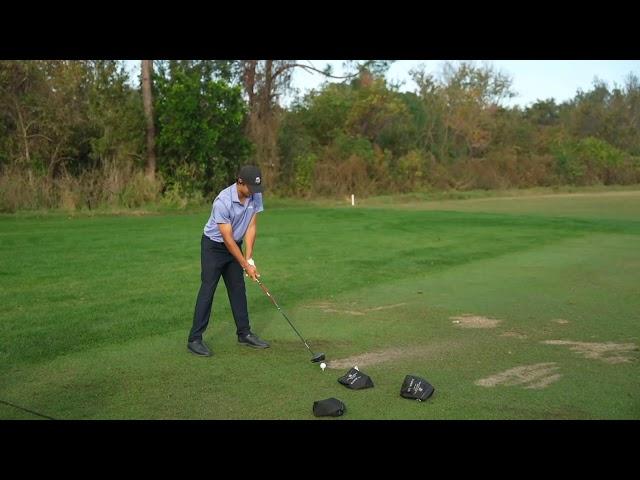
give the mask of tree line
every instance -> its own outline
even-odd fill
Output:
[[[391,61],[348,62],[347,73],[339,77],[299,60],[195,60],[141,61],[141,78],[132,78],[123,61],[110,60],[62,61],[0,61],[0,210],[7,211],[34,208],[92,209],[102,206],[136,207],[151,202],[185,205],[188,201],[210,201],[212,195],[232,181],[239,166],[250,161],[259,164],[271,192],[283,195],[310,195],[375,194],[442,189],[495,189],[561,185],[640,184],[640,80],[631,72],[620,86],[595,80],[589,91],[578,91],[569,101],[540,100],[524,108],[505,104],[514,94],[511,78],[488,65],[478,66],[471,62],[444,63],[436,74],[419,67],[410,73],[418,88],[413,92],[403,92],[385,77]],[[318,88],[300,96],[293,91],[291,80],[296,69],[303,69],[328,79]],[[295,98],[289,106],[282,105],[286,94]]]

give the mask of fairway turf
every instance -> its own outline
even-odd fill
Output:
[[[238,347],[224,284],[220,282],[205,340],[215,355],[207,359],[188,354],[186,344],[200,279],[200,236],[210,210],[130,216],[82,216],[22,214],[0,215],[0,399],[52,417],[63,419],[312,419],[313,401],[336,396],[347,404],[347,419],[640,419],[640,191],[578,193],[427,201],[421,198],[371,198],[356,206],[272,202],[260,216],[254,257],[264,282],[315,352],[326,352],[329,366],[324,372],[310,358],[304,345],[256,284],[246,282],[252,329],[272,345],[267,351]],[[376,387],[362,391],[350,391],[336,381],[348,368],[332,368],[331,362],[364,355],[360,369],[372,377]],[[435,396],[423,403],[402,399],[398,394],[406,373],[426,377],[436,388]],[[465,328],[454,319],[468,314],[500,320],[494,328]],[[39,418],[0,403],[0,419]],[[531,378],[508,373],[520,367],[539,373]],[[506,377],[493,387],[482,386],[483,380]],[[615,348],[626,345],[616,358]]]

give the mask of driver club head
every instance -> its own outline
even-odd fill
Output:
[[[325,354],[323,353],[318,353],[311,358],[311,362],[313,363],[317,363],[322,361],[325,360]]]

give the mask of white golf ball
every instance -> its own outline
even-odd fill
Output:
[[[321,369],[324,370],[326,367],[326,362],[325,364],[324,362],[320,364]]]

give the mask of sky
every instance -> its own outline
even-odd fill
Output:
[[[499,71],[510,76],[512,80],[512,88],[516,93],[516,97],[506,100],[505,104],[509,106],[519,105],[523,107],[532,103],[539,99],[544,100],[552,97],[559,103],[573,98],[579,89],[586,91],[592,87],[595,77],[611,85],[623,85],[626,77],[632,72],[640,78],[640,60],[475,60],[474,63],[479,66],[487,63]],[[438,73],[446,60],[398,60],[393,63],[387,73],[387,77],[390,81],[403,82],[400,91],[414,91],[418,88],[411,78],[409,71],[423,64],[427,72]],[[293,77],[293,85],[302,91],[307,91],[312,88],[317,88],[325,79],[319,74],[312,75],[298,68]],[[328,64],[332,65],[334,75],[341,75],[343,60],[312,60],[312,66],[321,69]]]
[[[508,106],[518,105],[525,107],[539,99],[544,100],[552,97],[559,103],[573,98],[579,89],[585,91],[591,89],[596,78],[605,82],[610,86],[623,85],[626,77],[633,72],[640,78],[640,60],[474,60],[477,65],[489,64],[499,71],[510,76],[512,80],[512,90],[516,92],[516,96],[503,102]],[[415,91],[418,86],[412,81],[409,71],[423,64],[426,72],[438,73],[446,60],[396,60],[391,66],[387,74],[389,81],[402,83],[400,91]],[[327,79],[320,74],[311,74],[301,69],[296,69],[292,79],[292,85],[302,94],[313,88],[317,88]],[[334,75],[339,75],[343,73],[342,65],[345,60],[300,60],[299,62],[310,62],[315,67],[321,70],[328,64],[332,65]],[[139,60],[126,61],[135,77],[140,73]],[[282,98],[284,105],[289,105],[293,97]]]

